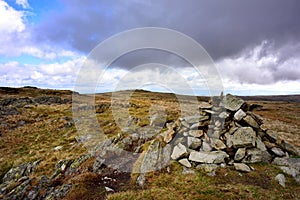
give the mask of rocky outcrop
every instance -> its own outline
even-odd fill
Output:
[[[41,179],[31,178],[31,177],[40,162],[41,161],[36,161],[32,163],[24,163],[20,165],[10,169],[5,175],[0,186],[0,199],[13,200],[26,199],[24,200],[47,199],[56,199],[63,198],[69,192],[72,187],[72,184],[65,184],[59,181],[60,178],[69,176],[78,171],[79,166],[86,160],[91,157],[89,155],[85,155],[76,159],[72,159],[62,160],[57,163],[55,167],[55,172],[50,178],[44,175],[39,178]]]

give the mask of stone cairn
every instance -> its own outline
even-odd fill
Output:
[[[248,172],[253,170],[248,164],[252,163],[265,162],[289,166],[289,155],[299,156],[300,152],[297,148],[280,138],[276,132],[266,128],[261,117],[251,112],[251,106],[241,99],[229,94],[224,97],[219,97],[214,99],[213,103],[201,102],[199,106],[200,114],[196,116],[190,116],[181,118],[175,122],[168,125],[168,130],[164,132],[160,135],[164,144],[170,149],[171,159],[179,162],[187,169],[193,166],[199,168],[210,169],[214,169],[220,166],[232,165],[237,171]],[[149,165],[149,160],[146,155],[144,160],[145,166]],[[293,174],[289,173],[299,180],[300,173]],[[295,170],[300,170],[300,164]]]

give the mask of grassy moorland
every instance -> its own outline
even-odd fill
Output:
[[[93,173],[94,158],[90,158],[80,166],[79,172],[59,181],[72,183],[73,187],[65,199],[192,199],[300,199],[300,188],[291,177],[287,176],[286,188],[280,187],[274,178],[280,171],[276,166],[261,164],[255,164],[251,165],[255,170],[249,173],[240,173],[231,168],[221,168],[216,171],[216,176],[210,177],[203,170],[195,169],[196,174],[183,175],[181,166],[174,162],[170,167],[170,171],[164,170],[147,174],[147,182],[145,188],[138,188],[135,183],[134,174],[121,173],[113,176],[109,168],[101,174]],[[33,88],[23,88],[16,90],[0,89],[0,100],[11,98],[36,98],[42,96],[57,96],[69,100],[64,103],[42,104],[31,104],[19,106],[11,106],[19,113],[15,115],[1,115],[0,138],[0,178],[13,166],[16,166],[24,162],[42,160],[33,176],[38,177],[44,174],[51,176],[54,171],[54,166],[59,160],[76,158],[88,153],[85,147],[77,140],[78,134],[73,122],[72,114],[71,91],[42,90]],[[266,126],[270,129],[278,131],[283,138],[296,146],[300,147],[300,101],[290,101],[276,97],[276,101],[267,99],[249,99],[248,103],[260,105],[253,111],[262,116]],[[134,123],[138,126],[142,127],[150,124],[150,114],[154,104],[165,112],[167,122],[173,121],[180,116],[180,105],[174,94],[157,93],[139,90],[134,92],[130,91],[119,92],[116,99],[116,104],[122,104],[122,95],[131,94],[128,108],[130,115],[135,119]],[[111,106],[111,93],[96,94],[96,115],[105,135],[112,136],[116,135],[121,131],[117,121],[122,119],[123,113],[113,113]],[[196,104],[195,98],[187,96],[181,96],[188,105]],[[115,178],[116,182],[105,185],[103,179],[106,175]],[[106,193],[104,186],[114,187],[115,193]],[[207,97],[198,97],[198,100],[207,101]],[[186,112],[194,113],[187,108]]]

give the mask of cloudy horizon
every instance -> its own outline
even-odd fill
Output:
[[[103,1],[88,0],[84,1],[76,0],[72,1],[62,0],[46,1],[24,0],[0,0],[0,86],[16,87],[29,86],[57,89],[74,89],[76,79],[81,67],[96,46],[108,38],[123,31],[135,28],[152,27],[160,27],[176,30],[192,38],[204,47],[213,60],[222,80],[224,91],[239,95],[267,95],[300,94],[300,29],[299,12],[300,4],[299,0],[263,0],[243,1],[233,0],[221,1],[201,0],[175,1],[165,0],[157,1],[153,0]],[[147,50],[138,52],[132,52],[120,57],[105,71],[96,92],[114,91],[122,80],[134,77],[149,80],[149,84],[142,87],[154,91],[178,91],[182,94],[192,94],[175,83],[179,73],[192,90],[195,95],[205,95],[205,82],[193,68],[174,55],[164,52]],[[155,61],[157,63],[168,63],[173,68],[168,70],[158,65],[149,65],[141,70],[132,70],[135,66]],[[176,88],[170,89],[156,84],[163,79]],[[116,45],[125,45],[127,41]]]

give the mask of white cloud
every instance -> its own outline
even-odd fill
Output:
[[[16,0],[16,4],[20,5],[21,6],[25,9],[30,8],[30,6],[28,2],[28,0]]]
[[[6,40],[6,39],[11,36],[8,34],[19,33],[25,30],[25,24],[23,20],[24,20],[25,14],[23,11],[18,11],[13,8],[6,3],[5,1],[1,0],[0,1],[0,11],[1,15],[0,20],[0,34],[2,35],[1,40]]]
[[[234,57],[229,58],[225,58],[217,63],[217,66],[223,79],[223,84],[227,91],[231,91],[240,92],[244,94],[266,94],[270,93],[275,94],[294,94],[300,92],[300,59],[297,52],[299,51],[299,44],[289,45],[283,46],[278,49],[273,48],[272,44],[265,41],[252,49],[246,49],[240,54]],[[291,52],[290,55],[286,52]]]

